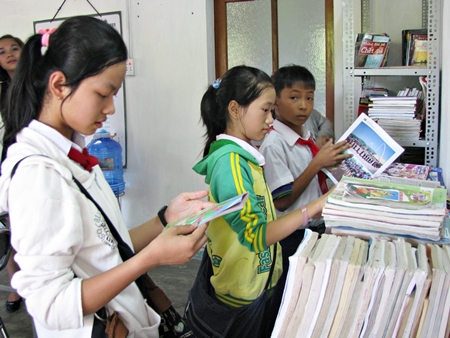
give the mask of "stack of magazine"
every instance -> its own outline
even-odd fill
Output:
[[[414,246],[402,239],[391,240],[373,238],[369,241],[349,236],[322,235],[319,240],[316,233],[306,230],[305,237],[295,254],[289,258],[289,268],[282,301],[271,337],[447,337],[449,332],[450,296],[450,249],[449,245],[421,244]]]
[[[388,237],[393,238],[402,237],[412,242],[440,242],[448,240],[445,236],[444,222],[446,215],[446,189],[371,180],[343,177],[332,193],[328,197],[323,211],[323,215],[326,227],[334,234],[345,235],[353,235],[364,238],[377,237]]]

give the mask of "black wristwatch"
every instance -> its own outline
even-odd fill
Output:
[[[164,216],[166,210],[168,206],[166,205],[164,206],[159,210],[157,216],[158,214],[158,217],[163,225],[164,226],[166,226],[168,223],[165,218],[165,214]]]

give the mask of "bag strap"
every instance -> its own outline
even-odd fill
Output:
[[[272,263],[270,272],[264,290],[268,289],[269,286],[272,279],[274,268],[276,261],[277,249],[278,243],[275,243],[274,246],[274,258]]]
[[[135,282],[143,297],[151,307],[159,313],[160,313],[168,309],[172,304],[170,300],[166,295],[163,290],[158,287],[153,281],[148,274],[143,274],[135,280]],[[133,257],[135,253],[132,250],[122,238],[106,214],[97,202],[93,198],[81,183],[72,175],[73,180],[83,194],[95,205],[102,215],[112,235],[118,243],[118,247],[119,253],[123,261]],[[33,154],[24,157],[17,162],[13,167],[11,173],[11,180],[14,175],[18,167],[23,160],[31,156],[40,156],[49,157],[41,154]],[[102,307],[97,314],[102,311]]]

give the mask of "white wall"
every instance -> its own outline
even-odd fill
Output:
[[[207,188],[202,178],[192,171],[192,167],[201,156],[204,130],[200,123],[199,107],[201,98],[208,85],[214,78],[213,8],[211,0],[148,0],[142,1],[110,0],[91,2],[100,13],[122,11],[123,38],[129,47],[128,14],[130,18],[131,51],[135,62],[135,77],[126,77],[127,168],[125,172],[126,188],[122,201],[122,211],[129,227],[133,227],[156,215],[160,207],[168,202],[180,192]],[[33,32],[33,21],[52,19],[62,1],[46,0],[0,0],[0,7],[0,35],[11,34],[26,40]],[[57,18],[96,13],[87,1],[72,1],[65,2]]]

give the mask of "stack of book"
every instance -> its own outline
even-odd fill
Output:
[[[446,214],[446,200],[447,194],[446,189],[371,180],[343,177],[334,190],[328,197],[322,212],[326,227],[331,233],[341,235],[354,235],[366,239],[374,237],[404,238],[411,242],[433,241],[438,242],[445,238],[444,223]]]
[[[447,245],[421,244],[414,246],[403,240],[372,239],[368,241],[352,237],[323,234],[319,240],[316,233],[306,230],[304,239],[295,254],[288,259],[290,263],[282,301],[271,337],[439,337],[447,337],[449,331],[450,297],[449,293],[450,275],[450,249]]]
[[[393,138],[397,140],[418,140],[420,137],[422,120],[419,116],[422,110],[422,91],[415,90],[410,92],[410,95],[381,97],[377,96],[371,96],[368,111],[368,116],[374,120]]]

